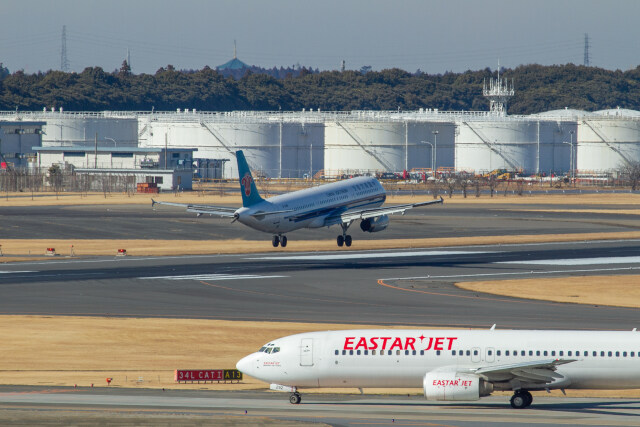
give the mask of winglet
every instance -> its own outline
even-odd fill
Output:
[[[151,199],[152,203],[152,207],[155,207],[153,206],[159,202],[156,202],[153,198]]]
[[[248,207],[263,201],[263,200],[259,194],[256,186],[251,174],[251,172],[242,150],[238,150],[236,153],[238,168],[240,187],[244,207]]]
[[[496,327],[496,324],[493,324],[490,329],[492,331],[494,331]]]

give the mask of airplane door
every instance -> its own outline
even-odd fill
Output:
[[[313,366],[313,338],[304,338],[301,340],[300,353],[300,366]]]
[[[485,353],[485,361],[491,363],[495,361],[495,352],[494,348],[486,348]]]
[[[475,347],[471,349],[472,355],[471,359],[473,363],[477,363],[480,362],[481,358],[480,348],[476,347]]]

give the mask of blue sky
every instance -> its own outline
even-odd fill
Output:
[[[397,67],[413,72],[418,69],[431,73],[496,68],[498,62],[506,67],[532,63],[547,64],[583,63],[584,33],[589,33],[591,65],[611,69],[634,69],[640,62],[640,1],[632,0],[507,0],[436,0],[432,1],[406,0],[273,0],[269,1],[247,0],[1,0],[0,7],[3,22],[0,26],[0,60],[11,72],[21,69],[29,73],[60,68],[61,33],[63,24],[67,29],[67,53],[71,70],[80,72],[87,66],[100,66],[109,71],[119,68],[129,49],[134,73],[154,73],[158,68],[171,64],[180,69],[199,69],[207,65],[215,68],[233,57],[233,42],[237,39],[238,57],[246,63],[265,67],[301,65],[330,70],[339,69],[343,59],[348,70],[370,65],[376,70]]]

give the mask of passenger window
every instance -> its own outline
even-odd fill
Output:
[[[392,350],[388,350],[388,355],[392,355]]]
[[[349,352],[350,355],[353,355],[354,353],[353,349],[352,351],[351,349]]]
[[[533,356],[533,351],[531,350],[529,350],[529,356]]]
[[[474,350],[473,354],[477,356],[478,354],[478,350]]]
[[[377,351],[376,353],[376,350],[372,350],[372,355],[376,355]]]
[[[505,352],[505,356],[509,356],[510,354],[509,350],[506,350]]]
[[[616,357],[620,357],[620,352],[618,351],[615,352]]]
[[[368,350],[364,350],[364,355],[368,355]]]
[[[492,350],[488,350],[487,354],[490,356],[492,355]]]
[[[555,356],[556,351],[555,353],[555,351],[551,351],[551,356]]]
[[[548,351],[545,350],[543,353],[544,356],[547,356],[548,355]]]
[[[541,354],[541,353],[538,349],[536,352],[536,356],[540,356]]]
[[[612,353],[610,350],[608,353],[608,357],[612,357]]]
[[[623,357],[627,357],[627,352],[625,352],[627,351],[623,352]]]
[[[335,350],[335,355],[339,355],[339,350]]]
[[[357,355],[361,355],[361,350],[357,350]]]
[[[525,356],[525,351],[523,351],[525,350],[521,351],[521,356]]]
[[[456,356],[456,350],[452,350],[452,355],[455,356]]]
[[[416,350],[413,350],[412,353],[414,356],[417,354]]]
[[[436,352],[436,356],[437,354],[439,356],[441,353],[440,349],[439,351],[438,349]]]
[[[420,353],[420,355],[424,355],[424,350],[421,350]]]
[[[563,356],[564,351],[563,353],[563,351],[559,351],[559,356]]]
[[[401,355],[400,350],[396,350],[396,355],[400,355],[400,353]]]
[[[342,350],[342,355],[346,355],[346,350]]]
[[[593,357],[597,357],[597,352],[595,351],[592,352]]]
[[[568,355],[569,357],[572,356],[572,351],[568,351]]]
[[[604,357],[605,356],[605,352],[603,351],[601,351],[600,354],[601,357]]]
[[[466,350],[466,355],[469,356],[470,356],[470,350]]]
[[[501,356],[501,350],[497,350],[496,353],[497,356]]]
[[[630,357],[634,357],[634,352],[630,352]]]
[[[409,350],[405,350],[405,355],[409,355]]]

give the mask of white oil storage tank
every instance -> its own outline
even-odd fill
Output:
[[[249,164],[256,176],[272,178],[300,178],[306,175],[315,173],[323,168],[324,130],[321,120],[299,114],[291,115],[255,112],[211,113],[155,113],[139,117],[139,133],[140,145],[145,147],[196,148],[194,159],[226,160],[224,168],[224,177],[229,178],[237,177],[236,150],[243,150]]]
[[[578,121],[577,144],[577,168],[579,173],[586,174],[593,174],[616,171],[627,164],[640,161],[640,112],[632,110],[615,109],[595,112],[594,114],[582,118]]]
[[[94,145],[97,137],[98,146],[113,147],[135,147],[138,143],[138,122],[135,113],[121,112],[64,112],[60,111],[50,112],[42,112],[30,113],[47,123],[43,127],[42,143],[43,147],[62,146],[79,146]]]
[[[457,124],[455,146],[456,170],[472,172],[479,174],[501,169],[512,171],[520,171],[525,174],[546,173],[559,173],[568,171],[575,156],[575,150],[572,158],[570,139],[571,135],[575,134],[576,122],[559,120],[543,120],[535,118],[486,116],[486,118],[478,119],[461,117]]]
[[[334,120],[327,120],[325,124],[325,175],[335,175],[357,173],[396,172],[418,168],[432,168],[435,162],[436,167],[454,167],[453,146],[455,127],[453,121],[431,121],[397,117],[391,118],[385,117],[383,112],[376,116],[358,118],[352,117],[344,118],[336,116]]]

